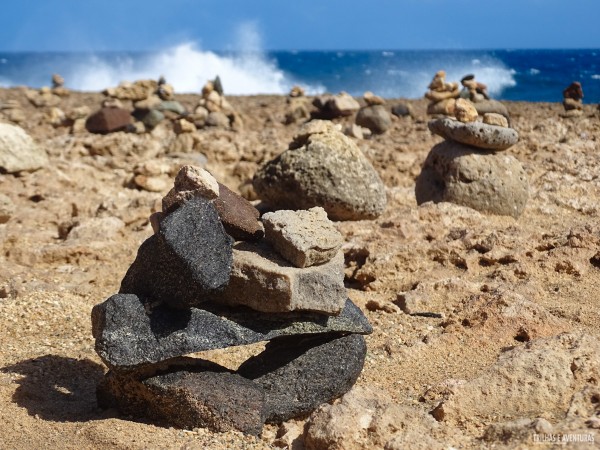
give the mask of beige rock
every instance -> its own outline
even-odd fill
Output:
[[[230,126],[230,122],[229,117],[222,112],[218,111],[213,111],[208,114],[206,121],[206,125],[209,126],[223,128],[227,128]]]
[[[456,89],[447,91],[430,91],[426,92],[425,97],[430,100],[434,102],[438,102],[444,100],[457,98],[460,94],[460,91],[457,87]]]
[[[438,114],[445,115],[454,115],[454,111],[456,99],[452,98],[444,100],[434,103],[430,103],[427,108],[427,114],[434,115]]]
[[[219,186],[217,180],[206,170],[200,167],[188,165],[184,165],[179,171],[175,179],[174,186],[176,191],[195,191],[198,195],[208,199],[216,199],[219,195]]]
[[[134,177],[134,182],[136,186],[144,190],[151,192],[163,192],[168,189],[169,182],[164,178],[156,176],[150,176],[139,174]]]
[[[233,262],[229,284],[215,301],[232,305],[243,305],[262,312],[314,311],[329,314],[338,314],[344,306],[347,296],[343,281],[344,277],[343,273],[344,257],[341,251],[330,261],[324,264],[301,269],[293,267],[265,244],[256,244],[245,242],[239,242],[234,245]]]
[[[12,200],[7,196],[1,193],[0,194],[0,224],[6,223],[14,214],[16,208]]]
[[[85,241],[106,241],[117,236],[125,227],[125,223],[117,217],[110,216],[112,217],[101,217],[88,219],[76,224],[69,232],[66,241],[72,241],[76,240]]]
[[[162,103],[162,99],[156,95],[150,95],[150,96],[141,100],[134,102],[133,106],[135,109],[148,110],[155,108]]]
[[[376,95],[372,92],[368,91],[363,94],[363,98],[366,103],[371,106],[376,105],[381,105],[385,104],[385,100],[381,97]]]
[[[296,85],[292,87],[289,94],[289,97],[301,97],[305,96],[305,92],[303,88],[297,85]]]
[[[197,131],[197,129],[195,125],[191,122],[186,119],[177,119],[173,124],[175,133],[179,134],[184,133],[192,133]]]
[[[482,118],[483,123],[502,127],[508,127],[508,121],[505,116],[495,113],[487,113],[483,115],[483,120]]]
[[[67,118],[72,121],[75,121],[79,119],[84,119],[91,114],[91,109],[86,105],[82,106],[80,106],[72,109],[72,110],[67,113]]]
[[[56,107],[51,107],[47,114],[47,119],[50,124],[55,127],[58,127],[63,125],[66,119],[66,115],[65,114],[61,109]]]
[[[60,75],[55,73],[55,74],[52,75],[52,82],[53,88],[56,88],[64,86],[65,81],[63,77]]]
[[[336,95],[329,98],[325,104],[324,109],[330,114],[334,117],[348,116],[352,114],[360,109],[360,104],[351,96],[345,92],[341,92]]]
[[[48,164],[48,157],[45,151],[39,147],[27,133],[20,127],[13,125],[0,123],[0,168],[9,173],[24,172],[34,171]]]
[[[455,117],[461,122],[465,123],[470,122],[475,122],[478,117],[478,112],[474,106],[469,100],[458,98],[455,103],[454,112]]]
[[[442,436],[443,427],[424,411],[414,407],[397,405],[391,402],[389,398],[373,390],[356,386],[332,405],[327,404],[322,406],[310,416],[305,428],[304,442],[307,450],[357,450],[379,448],[388,450],[413,449],[444,449],[448,447],[439,441]]]
[[[133,169],[135,174],[139,174],[149,176],[156,176],[169,173],[171,169],[171,165],[163,162],[159,160],[150,160],[138,163]]]
[[[264,214],[262,218],[265,229],[265,238],[275,249],[278,253],[297,267],[309,267],[330,261],[339,251],[343,242],[343,238],[329,219],[324,209],[320,207],[315,207],[308,210],[293,211],[289,210],[282,210]]]

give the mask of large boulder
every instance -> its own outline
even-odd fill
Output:
[[[253,185],[259,197],[274,209],[307,209],[317,206],[324,208],[331,220],[359,220],[376,218],[382,213],[386,205],[385,187],[379,176],[371,164],[354,142],[343,134],[330,122],[322,121],[313,121],[302,127],[287,150],[261,167],[255,175]]]
[[[444,201],[470,207],[481,212],[519,217],[525,208],[529,194],[529,186],[524,168],[518,160],[512,156],[503,153],[483,152],[473,147],[450,141],[445,141],[432,148],[417,179],[415,190],[417,203],[421,204],[429,201],[438,202]]]
[[[48,158],[46,152],[36,144],[30,136],[21,128],[17,126],[8,124],[0,123],[0,172],[13,173],[34,171],[44,166],[48,163]]]

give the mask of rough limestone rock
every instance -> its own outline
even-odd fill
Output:
[[[597,338],[581,333],[562,333],[554,337],[538,339],[501,354],[496,363],[473,380],[456,385],[431,413],[439,421],[463,424],[481,420],[499,422],[524,418],[544,417],[552,421],[564,418],[571,405],[572,400],[577,393],[590,387],[597,390],[600,377],[600,344]]]
[[[88,131],[92,133],[105,134],[125,130],[131,123],[132,116],[128,110],[122,108],[104,107],[87,118],[85,126]]]
[[[524,168],[518,160],[511,155],[499,154],[493,152],[481,153],[472,147],[446,140],[432,148],[416,181],[415,193],[418,205],[429,201],[438,202],[449,202],[470,207],[479,211],[500,215],[507,215],[518,218],[525,208],[529,195],[529,185]]]
[[[281,255],[297,267],[302,268],[324,263],[332,259],[338,252],[343,242],[343,237],[328,218],[324,208],[316,207],[308,210],[301,210],[297,211],[283,210],[264,214],[262,220],[265,227],[265,238],[275,249]]]
[[[486,113],[483,115],[482,122],[485,124],[494,125],[502,127],[507,127],[509,126],[508,121],[506,117],[500,114],[494,113]]]
[[[344,256],[341,251],[330,261],[323,264],[302,269],[292,266],[266,245],[247,243],[236,243],[233,252],[233,264],[228,286],[219,294],[217,301],[226,304],[247,306],[255,310],[265,312],[316,311],[328,314],[338,314],[344,306],[347,296],[343,281]]]
[[[384,106],[380,104],[369,106],[360,109],[356,115],[355,122],[359,126],[367,128],[374,134],[382,134],[391,128],[392,124],[391,115]]]
[[[355,450],[371,448],[383,448],[387,450],[400,450],[405,448],[426,450],[433,449],[440,450],[448,448],[448,441],[444,446],[443,425],[438,423],[422,409],[394,404],[380,392],[357,386],[332,405],[328,404],[322,406],[311,415],[305,428],[304,443],[307,450],[321,450],[336,449]]]
[[[200,196],[210,200],[217,198],[219,195],[219,184],[215,178],[207,171],[201,167],[186,165],[181,168],[175,178],[174,187],[176,191],[196,191]]]
[[[219,191],[219,197],[213,201],[219,216],[225,230],[231,237],[237,241],[259,241],[264,235],[264,229],[262,223],[258,220],[260,215],[259,211],[247,200],[238,194],[232,191],[223,184],[218,183]]]
[[[238,369],[239,374],[254,381],[258,385],[262,387],[265,393],[265,413],[267,422],[280,422],[309,413],[321,404],[335,399],[347,392],[355,383],[363,367],[367,348],[364,336],[352,334],[347,336],[311,337],[304,338],[296,336],[277,339],[268,343],[264,352],[244,362]]]
[[[0,194],[0,224],[8,222],[13,215],[16,209],[14,204],[12,200],[7,196],[1,193]]]
[[[518,142],[518,134],[516,130],[509,128],[486,124],[481,122],[471,122],[465,123],[449,118],[442,118],[428,122],[428,127],[432,132],[441,136],[445,139],[453,141],[483,149],[494,150],[505,150]]]
[[[338,131],[331,125],[324,124],[320,121],[313,121],[300,131],[287,150],[261,167],[255,175],[253,185],[259,197],[275,209],[308,209],[315,206],[323,207],[331,220],[359,220],[376,218],[382,213],[386,205],[385,187],[379,176],[371,164],[352,140]]]
[[[205,303],[202,308],[174,309],[162,305],[156,306],[148,299],[141,299],[131,294],[116,294],[92,309],[92,330],[98,354],[109,367],[130,370],[176,357],[201,351],[255,343],[289,335],[308,334],[349,333],[368,334],[373,331],[364,314],[348,299],[340,315],[334,316],[306,312],[296,313],[264,314],[244,308],[233,308]]]
[[[228,282],[231,269],[233,240],[225,233],[216,210],[211,202],[195,196],[161,221],[159,233],[149,238],[140,246],[136,259],[130,267],[121,284],[120,292],[134,294],[169,304],[174,307],[186,307],[206,301],[210,295],[223,288]]]
[[[48,158],[46,152],[36,144],[30,136],[21,128],[15,125],[0,123],[0,173],[13,173],[34,171],[45,166],[48,162]]]
[[[348,116],[359,110],[360,104],[351,96],[345,92],[341,92],[336,95],[329,95],[318,97],[313,101],[313,105],[319,109],[319,115],[325,118],[330,119],[340,117]]]
[[[264,390],[251,381],[211,362],[186,358],[184,367],[173,365],[157,374],[139,376],[132,374],[109,371],[97,388],[98,403],[102,408],[116,407],[124,414],[154,419],[185,429],[192,429],[202,427],[217,432],[236,430],[255,435],[260,434],[265,420]]]
[[[478,113],[472,102],[466,99],[458,98],[455,103],[454,114],[457,120],[464,123],[472,122],[476,121],[478,117]]]

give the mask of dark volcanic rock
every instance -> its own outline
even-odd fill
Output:
[[[363,335],[352,334],[347,336],[309,337],[294,336],[277,339],[268,343],[264,352],[251,358],[240,366],[238,373],[259,385],[265,390],[266,422],[279,422],[310,413],[321,404],[332,400],[346,393],[356,381],[363,367],[367,348]]]
[[[195,352],[271,340],[277,337],[303,334],[354,333],[369,334],[373,330],[361,311],[349,299],[338,317],[314,313],[287,313],[267,314],[240,307],[233,308],[205,303],[204,309],[192,308],[185,310],[173,309],[162,305],[152,308],[149,301],[142,301],[135,295],[116,294],[92,309],[92,329],[96,342],[96,351],[108,366],[126,370]]]
[[[232,250],[233,240],[225,233],[214,205],[209,201],[195,196],[162,220],[159,233],[151,237],[140,246],[136,259],[130,267],[121,284],[120,293],[130,293],[181,308],[192,306],[207,300],[210,294],[223,288],[229,281],[232,263]]]
[[[355,123],[360,126],[367,128],[373,133],[378,134],[384,134],[392,125],[391,115],[383,105],[374,105],[361,108],[356,115]]]
[[[86,121],[86,128],[89,132],[103,134],[124,130],[131,122],[131,116],[128,110],[121,108],[104,107],[88,117]]]
[[[106,375],[97,388],[98,403],[102,408],[117,407],[122,413],[166,422],[170,425],[188,429],[204,427],[217,432],[223,432],[236,429],[245,433],[259,435],[265,420],[263,389],[251,381],[210,362],[186,358],[186,365],[182,367],[173,367],[150,376],[139,376],[135,374],[125,374],[111,371]]]
[[[257,209],[251,203],[219,182],[219,197],[213,201],[225,229],[228,234],[236,240],[247,241],[256,241],[261,239],[265,233],[262,225],[258,220],[260,215]]]

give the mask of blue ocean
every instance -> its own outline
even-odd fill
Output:
[[[24,85],[34,87],[49,85],[52,73],[59,73],[65,78],[67,88],[85,91],[98,91],[125,81],[163,76],[181,93],[198,93],[205,81],[219,75],[226,94],[235,95],[270,94],[286,94],[293,85],[301,85],[311,94],[345,91],[358,97],[368,90],[388,98],[421,98],[435,72],[442,69],[446,71],[448,81],[458,81],[466,74],[475,74],[476,78],[487,85],[491,96],[498,99],[540,102],[558,102],[562,100],[562,90],[573,81],[581,81],[585,95],[584,103],[600,103],[600,49],[540,50],[442,50],[328,51],[220,52],[202,50],[193,44],[187,43],[156,52],[48,53],[0,53],[0,87]]]

